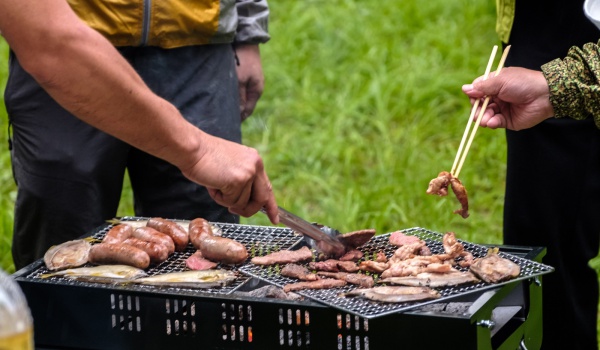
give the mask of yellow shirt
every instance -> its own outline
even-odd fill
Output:
[[[91,27],[101,33],[115,46],[158,46],[164,48],[171,48],[184,46],[223,43],[230,43],[234,41],[238,24],[238,13],[236,7],[236,0],[67,0],[70,5],[79,17]],[[259,15],[266,17],[268,13],[265,1],[251,3],[263,7],[256,12],[263,12]],[[262,39],[257,39],[264,42],[269,39],[265,29]]]

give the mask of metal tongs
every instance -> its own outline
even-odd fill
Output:
[[[346,250],[345,246],[333,235],[329,235],[323,230],[328,229],[325,225],[322,229],[315,225],[280,207],[278,207],[280,222],[293,230],[312,239],[316,242],[316,248],[328,256],[338,257],[344,254]],[[330,229],[327,231],[334,233],[338,233],[340,232]],[[265,209],[260,210],[265,214]]]

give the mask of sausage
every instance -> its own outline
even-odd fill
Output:
[[[203,257],[211,261],[227,264],[238,264],[244,262],[248,257],[248,253],[244,245],[234,240],[227,238],[213,235],[212,229],[208,221],[202,218],[198,218],[191,221],[189,225],[189,235],[191,243],[202,253]]]
[[[133,228],[131,225],[123,224],[119,224],[112,227],[106,234],[101,243],[107,243],[111,244],[116,243],[120,243],[131,236],[133,232]]]
[[[195,248],[199,250],[201,240],[206,236],[213,236],[212,228],[208,221],[202,218],[196,218],[190,222],[189,227],[189,237],[190,241]]]
[[[189,240],[189,236],[186,230],[181,226],[172,221],[166,219],[160,218],[150,218],[147,223],[146,226],[153,228],[171,237],[175,245],[175,251],[184,251],[188,244]]]
[[[164,233],[160,232],[153,228],[145,226],[146,227],[139,227],[133,231],[131,237],[139,239],[145,241],[160,244],[166,247],[169,255],[175,251],[175,246],[172,238]]]
[[[144,251],[148,254],[150,259],[150,263],[157,264],[163,262],[167,259],[169,255],[167,247],[161,244],[142,240],[134,237],[130,237],[123,242],[123,244],[131,245]]]
[[[144,251],[131,245],[123,244],[119,244],[99,243],[92,246],[89,253],[89,257],[88,261],[94,264],[100,265],[107,264],[122,264],[131,266],[142,269],[146,269],[150,263],[150,256]]]

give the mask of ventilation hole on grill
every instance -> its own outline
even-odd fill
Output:
[[[337,349],[342,349],[343,347],[341,346],[343,346],[342,342],[343,338],[341,334],[338,334],[337,337],[337,345],[338,343]]]
[[[306,343],[307,347],[310,346],[311,342],[310,332],[306,332],[305,335],[306,339]]]
[[[140,311],[140,302],[139,297],[136,296],[135,299],[135,311]]]
[[[178,300],[174,300],[173,303],[173,314],[177,314],[179,310],[179,305]]]
[[[196,323],[193,321],[191,321],[191,330],[192,334],[196,334],[197,326],[196,328]]]
[[[230,318],[232,321],[235,320],[235,305],[231,304],[230,307],[230,314],[231,314]]]
[[[170,319],[167,319],[166,322],[166,333],[167,335],[171,335],[172,333],[171,323]]]
[[[347,335],[346,338],[346,349],[352,349],[352,337],[349,335]]]
[[[341,314],[337,314],[336,319],[337,317],[337,327],[338,329],[342,329],[342,318]]]
[[[233,326],[230,326],[230,330],[231,334],[230,333],[230,338],[232,341],[236,339],[236,333],[235,326],[231,325]]]
[[[183,316],[187,316],[188,312],[187,303],[184,299],[184,301],[182,301],[181,308],[181,313]]]
[[[354,316],[355,330],[360,330],[360,318],[358,316]]]
[[[191,316],[195,316],[196,314],[195,302],[192,302],[190,306],[190,314]]]
[[[289,309],[287,311],[287,323],[288,325],[292,325],[292,311],[293,310]]]
[[[131,311],[132,309],[132,303],[131,296],[127,296],[127,310]]]
[[[179,335],[180,331],[180,321],[178,320],[174,320],[174,334]]]
[[[244,318],[244,312],[243,307],[244,306],[240,305],[238,307],[238,318],[239,320],[243,320]]]
[[[170,314],[170,300],[168,299],[165,300],[166,314]]]
[[[301,325],[302,323],[301,316],[301,312],[300,310],[296,310],[296,325]]]
[[[123,297],[124,296],[120,295],[118,297],[118,308],[119,310],[123,310],[124,308],[123,301]]]
[[[369,344],[369,337],[367,336],[365,336],[364,339],[365,350],[369,350],[370,349]]]
[[[307,310],[303,313],[305,314],[304,319],[305,325],[310,325],[310,314],[308,310]]]
[[[367,333],[369,330],[369,324],[368,319],[364,319],[363,322],[363,328]]]
[[[115,328],[117,323],[116,319],[116,315],[114,314],[113,313],[111,317],[112,321],[112,328]]]
[[[285,344],[284,339],[284,331],[285,330],[281,329],[279,331],[279,338],[280,340],[279,345],[283,345]]]
[[[141,332],[141,319],[138,315],[136,318],[136,330],[137,332]]]
[[[280,309],[278,310],[279,314],[278,320],[280,325],[284,323],[283,316],[283,311],[284,310]]]
[[[223,340],[227,340],[227,327],[224,323],[222,326],[222,338]]]
[[[114,294],[110,294],[110,297],[111,309],[115,310],[114,309],[116,308],[115,301],[115,296]],[[114,328],[114,323],[113,326]]]
[[[359,336],[355,336],[355,349],[357,350],[361,350],[362,348],[362,340],[361,342],[362,338]]]
[[[288,339],[288,345],[291,346],[293,345],[293,334],[292,330],[288,330],[287,334],[288,338],[287,341]]]
[[[296,331],[296,345],[299,347],[303,346],[302,345],[302,336],[300,331]]]
[[[239,334],[239,340],[243,342],[245,337],[244,327],[240,325],[238,330]]]
[[[253,307],[249,306],[247,308],[247,318],[249,322],[251,322],[253,318],[252,308]]]

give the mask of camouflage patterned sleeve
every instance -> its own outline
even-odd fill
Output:
[[[569,117],[580,120],[592,115],[598,128],[600,128],[600,49],[598,44],[588,43],[581,48],[577,47],[572,47],[564,59],[557,59],[545,64],[541,67],[550,89],[550,101],[554,109],[556,118]]]

